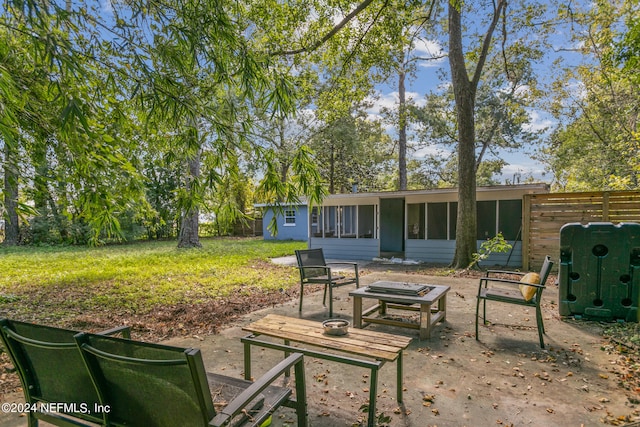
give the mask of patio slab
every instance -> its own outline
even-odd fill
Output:
[[[554,285],[545,290],[543,305],[547,349],[539,348],[534,312],[516,306],[493,304],[490,313],[491,326],[480,328],[480,342],[474,338],[475,301],[478,279],[424,276],[411,273],[410,268],[382,266],[378,268],[366,267],[361,279],[363,286],[378,280],[439,284],[452,287],[447,299],[447,320],[435,326],[430,340],[419,341],[416,330],[373,324],[369,328],[395,334],[415,337],[404,355],[404,405],[400,406],[395,399],[396,373],[393,365],[387,365],[380,370],[378,410],[391,419],[383,425],[424,427],[545,426],[571,427],[607,425],[633,425],[640,418],[639,405],[632,404],[630,400],[640,398],[638,394],[620,389],[615,371],[619,355],[606,353],[602,348],[601,324],[559,318],[558,311],[557,289]],[[367,416],[360,410],[368,398],[368,371],[336,363],[308,358],[306,366],[310,426],[337,427],[359,425]],[[293,300],[285,304],[245,315],[216,335],[173,338],[166,344],[201,348],[205,364],[210,371],[241,378],[243,369],[242,326],[271,313],[298,317],[298,300]],[[321,305],[322,291],[305,297],[302,318],[323,321],[329,311]],[[281,354],[267,349],[254,349],[253,375],[258,377],[281,358]],[[338,317],[352,320],[352,301],[348,294],[352,286],[335,289],[334,310]],[[274,415],[273,426],[294,426],[295,422],[291,411],[283,410]],[[26,426],[26,419],[0,413],[0,426],[13,427]],[[635,422],[614,424],[620,416]],[[9,396],[19,402],[21,395]]]
[[[543,306],[547,349],[539,348],[534,312],[507,305],[490,310],[493,326],[480,328],[480,342],[474,338],[475,301],[478,279],[420,276],[383,267],[381,271],[368,271],[360,280],[365,285],[381,279],[452,286],[447,301],[447,317],[445,322],[435,326],[431,339],[420,341],[415,330],[373,324],[368,328],[415,338],[404,355],[404,406],[399,406],[395,399],[395,369],[389,365],[380,370],[378,410],[390,418],[388,426],[444,427],[479,426],[587,426],[606,425],[620,417],[640,418],[639,406],[630,403],[626,393],[618,387],[614,371],[616,355],[602,351],[601,324],[559,319],[557,306],[557,289],[554,285],[545,291]],[[367,418],[360,410],[368,398],[368,371],[331,362],[309,359],[306,364],[310,422],[312,426],[337,427],[357,425]],[[234,376],[241,376],[243,367],[242,326],[271,313],[298,317],[297,299],[286,304],[246,315],[218,335],[171,339],[169,344],[201,347],[208,369]],[[327,310],[321,305],[322,291],[305,298],[302,318],[321,321],[327,318]],[[352,320],[352,301],[348,294],[351,286],[335,289],[337,299],[333,308],[338,317]],[[254,351],[254,376],[260,376],[282,356],[273,350]],[[291,414],[274,417],[274,426],[296,425]]]

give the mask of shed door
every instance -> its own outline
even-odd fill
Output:
[[[395,199],[380,199],[380,252],[404,252],[404,220],[405,216],[404,211],[405,202],[402,198]]]

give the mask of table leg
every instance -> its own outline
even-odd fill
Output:
[[[396,361],[397,367],[397,400],[399,404],[403,404],[403,351],[400,351],[399,355]]]
[[[251,380],[251,347],[250,343],[246,342],[244,344],[244,376],[245,380]]]
[[[362,297],[357,296],[353,296],[353,312],[354,327],[358,328],[362,328],[362,323],[363,301]]]
[[[380,309],[379,307],[379,311],[380,315],[386,315],[387,313],[387,305],[386,301],[380,300],[378,302]]]
[[[377,383],[378,369],[372,368],[371,372],[370,385],[369,407],[368,420],[367,427],[375,427],[376,412],[377,388]]]
[[[431,304],[420,304],[420,325],[419,330],[420,340],[430,339],[431,327]]]
[[[446,319],[446,295],[445,293],[438,301],[438,311],[442,313],[441,321],[445,321]]]

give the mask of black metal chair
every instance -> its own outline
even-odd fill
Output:
[[[26,403],[34,408],[49,404],[65,404],[48,411],[26,411],[28,425],[32,427],[37,426],[39,419],[58,426],[83,425],[93,425],[102,423],[102,416],[95,409],[99,399],[74,338],[78,331],[71,330],[5,319],[0,319],[0,337],[16,369],[21,381]],[[120,327],[101,332],[101,334],[120,334],[128,338],[130,332],[129,327]]]
[[[205,371],[200,349],[176,347],[85,333],[80,333],[75,337],[83,358],[94,382],[102,406],[110,409],[104,413],[103,425],[137,427],[196,426],[259,426],[266,421],[277,408],[284,406],[295,408],[297,415],[297,425],[303,427],[307,425],[307,412],[303,355],[299,353],[292,354],[272,368],[262,377],[254,382],[209,373]],[[293,366],[295,374],[295,398],[291,388],[272,385],[276,380]],[[212,399],[212,391],[217,398]]]
[[[533,283],[504,278],[493,277],[498,274],[503,275],[510,274],[519,276],[523,279],[527,273],[496,270],[488,270],[485,277],[480,279],[477,297],[475,330],[476,328],[476,340],[479,340],[479,327],[478,329],[480,301],[483,301],[483,324],[486,323],[486,302],[491,301],[519,305],[534,308],[536,313],[536,319],[539,338],[541,348],[544,348],[544,343],[543,334],[545,333],[542,315],[540,306],[542,297],[542,293],[545,288],[545,284],[553,265],[550,257],[546,256],[539,274],[539,280]],[[528,293],[531,294],[531,298],[525,298]]]
[[[320,247],[319,249],[295,250],[297,263],[300,274],[300,295],[299,312],[302,312],[302,307],[304,291],[304,285],[311,284],[324,284],[323,305],[326,306],[327,288],[329,295],[329,318],[333,317],[333,288],[351,284],[355,284],[357,289],[359,286],[359,273],[357,263],[349,262],[336,262],[326,263],[324,256],[323,251]],[[353,274],[347,275],[333,274],[331,266],[343,265],[353,269]]]

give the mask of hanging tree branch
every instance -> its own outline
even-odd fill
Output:
[[[371,4],[374,0],[365,0],[361,3],[326,34],[310,46],[304,47],[298,49],[278,51],[272,53],[272,55],[293,55],[313,51],[318,48],[324,43],[336,34],[357,15],[363,10]]]

